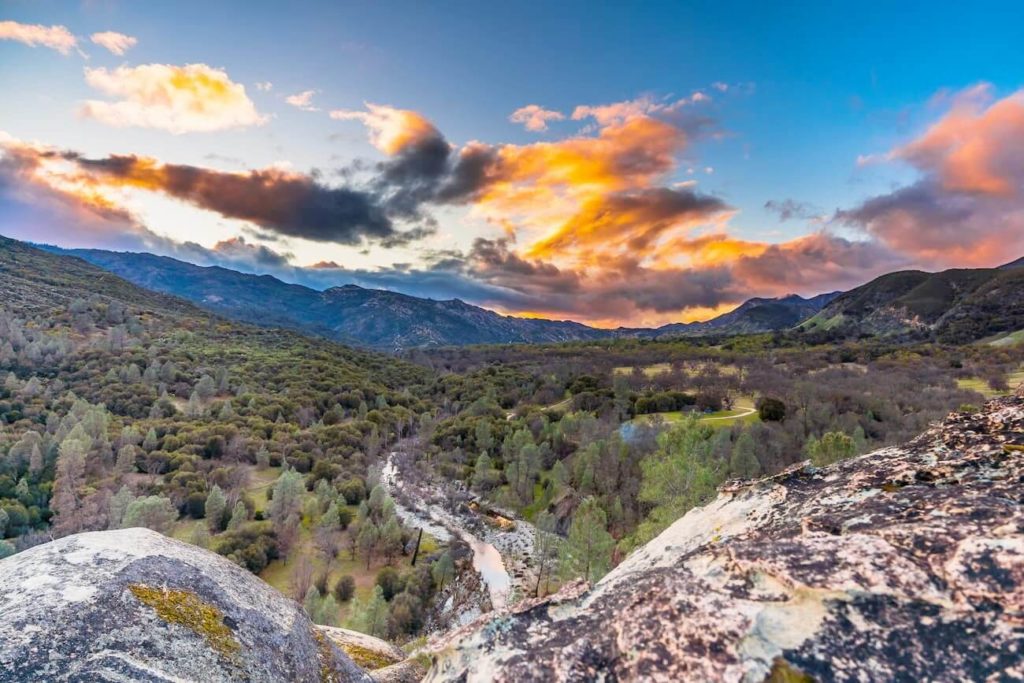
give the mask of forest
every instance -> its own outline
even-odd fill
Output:
[[[1024,379],[1022,345],[896,343],[883,338],[825,339],[793,332],[716,339],[632,340],[414,350],[398,356],[362,351],[300,334],[228,322],[174,298],[148,292],[79,261],[11,243],[0,260],[5,296],[0,314],[0,557],[61,536],[92,530],[144,526],[223,554],[297,600],[317,623],[342,624],[404,643],[428,630],[440,596],[462,573],[471,572],[465,549],[403,525],[380,473],[386,456],[400,446],[424,477],[436,479],[533,526],[538,593],[578,576],[596,581],[623,557],[693,507],[707,502],[725,481],[768,475],[807,459],[816,467],[909,439],[951,410],[971,410]]]

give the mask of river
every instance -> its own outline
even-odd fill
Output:
[[[395,499],[396,514],[405,526],[416,528],[421,528],[439,540],[446,542],[456,536],[468,545],[473,555],[472,564],[486,585],[492,606],[496,610],[504,609],[507,605],[512,586],[512,578],[507,569],[504,558],[494,545],[479,538],[465,529],[457,516],[429,503],[412,487],[405,487],[394,459],[395,453],[391,453],[381,471],[381,480]],[[397,494],[401,490],[408,499],[415,502],[415,510],[399,502]]]

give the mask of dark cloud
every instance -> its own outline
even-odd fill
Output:
[[[399,239],[401,235],[374,193],[342,187],[326,187],[314,176],[269,169],[230,173],[186,165],[162,164],[153,160],[132,155],[92,159],[71,155],[84,171],[101,176],[107,181],[159,192],[231,218],[249,221],[265,230],[291,237],[298,237],[316,241],[358,245],[363,239]]]
[[[764,203],[764,208],[767,210],[778,215],[780,221],[785,222],[793,219],[806,220],[810,220],[818,217],[822,213],[820,209],[811,204],[791,199],[785,199],[781,200],[770,200]]]

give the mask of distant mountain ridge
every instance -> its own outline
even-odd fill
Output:
[[[1010,333],[1024,329],[1024,258],[997,268],[985,269],[953,269],[935,273],[919,271],[901,271],[887,274],[838,296],[818,313],[800,326],[804,330],[840,330],[855,334],[890,335],[921,333],[934,335],[938,341],[964,343],[1003,333]]]
[[[645,338],[756,333],[790,328],[816,313],[838,293],[825,294],[808,299],[793,294],[779,299],[753,298],[729,313],[705,322],[669,324],[655,329],[621,328],[614,330],[595,328],[577,322],[523,318],[502,315],[455,299],[443,301],[415,297],[391,291],[344,285],[322,291],[282,281],[272,276],[247,274],[218,266],[199,266],[175,259],[146,253],[119,252],[91,249],[67,249],[46,245],[39,245],[50,252],[80,257],[141,287],[182,297],[212,312],[245,322],[294,329],[346,343],[388,350],[450,345],[522,343],[549,343],[633,337]]]
[[[446,301],[419,298],[384,290],[366,289],[352,284],[320,291],[300,285],[286,283],[272,276],[247,274],[217,266],[199,266],[171,258],[144,253],[114,252],[99,250],[67,250],[46,246],[50,251],[79,257],[145,288],[176,295],[218,314],[259,325],[292,328],[346,343],[390,350],[437,345],[527,342],[555,342],[607,338],[611,333],[574,322],[526,319],[500,315],[455,299]]]
[[[671,335],[696,336],[712,334],[728,335],[733,334],[752,334],[792,328],[816,314],[825,306],[841,294],[838,290],[808,298],[793,294],[778,298],[751,298],[734,310],[707,321],[690,323],[674,323],[657,328],[656,332],[660,335]]]

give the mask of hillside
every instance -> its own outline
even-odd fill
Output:
[[[887,274],[837,297],[817,314],[800,326],[804,331],[833,330],[859,335],[930,335],[941,341],[965,343],[993,335],[1024,329],[1024,268],[1009,264],[998,269],[956,269],[933,273],[918,271],[904,271]]]
[[[320,291],[299,285],[289,284],[271,276],[246,274],[217,266],[203,267],[174,259],[150,254],[93,250],[51,250],[75,255],[143,287],[185,298],[210,311],[243,321],[261,325],[285,327],[343,342],[387,350],[446,345],[553,342],[607,338],[612,333],[573,322],[541,320],[505,316],[456,300],[439,301],[350,285]]]
[[[734,310],[704,322],[669,324],[656,329],[651,336],[699,336],[711,334],[726,336],[741,334],[753,334],[791,328],[817,314],[821,309],[842,293],[832,292],[808,298],[793,294],[777,298],[753,298],[745,302]],[[648,336],[645,332],[640,336]]]

